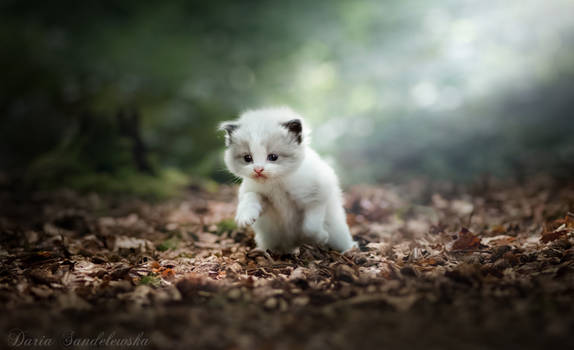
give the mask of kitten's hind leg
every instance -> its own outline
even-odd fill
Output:
[[[327,209],[326,204],[320,203],[306,208],[304,213],[302,230],[305,236],[311,239],[320,244],[326,244],[329,239],[329,235],[324,226],[326,210]]]
[[[338,201],[331,201],[328,206],[325,220],[326,228],[329,233],[329,239],[327,245],[333,249],[344,252],[358,246],[356,242],[354,242],[346,221],[346,215],[341,203]]]

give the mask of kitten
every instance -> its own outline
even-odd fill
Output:
[[[309,147],[309,128],[303,123],[303,118],[287,107],[254,110],[243,113],[238,120],[222,123],[220,129],[225,131],[226,149],[224,159],[229,171],[243,180],[239,190],[239,200],[235,219],[239,227],[252,226],[255,232],[255,240],[258,248],[262,250],[270,249],[288,252],[300,243],[309,242],[324,244],[339,251],[346,251],[357,245],[351,237],[342,203],[342,194],[336,175],[330,166],[322,160],[318,154]]]

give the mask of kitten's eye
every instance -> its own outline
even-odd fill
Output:
[[[249,155],[245,155],[244,158],[245,162],[249,163],[253,161],[252,156],[248,154]]]
[[[267,158],[270,161],[276,161],[278,159],[278,155],[276,154],[272,154],[274,153],[270,154],[269,154]]]

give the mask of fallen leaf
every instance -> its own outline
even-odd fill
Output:
[[[556,230],[558,231],[547,232],[543,232],[541,237],[540,240],[542,243],[547,243],[558,239],[564,236],[569,232],[565,230]]]
[[[481,239],[465,228],[462,228],[458,235],[458,239],[454,242],[452,246],[452,250],[473,250],[480,249],[481,245]]]
[[[165,279],[171,278],[175,276],[175,272],[174,270],[170,268],[165,268],[161,273],[162,278],[167,278]]]

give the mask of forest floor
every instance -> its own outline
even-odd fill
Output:
[[[178,199],[156,202],[62,191],[24,196],[5,192],[0,195],[0,347],[84,347],[130,345],[152,349],[253,349],[396,348],[457,349],[569,347],[574,341],[574,183],[561,183],[544,177],[517,183],[487,181],[467,187],[413,181],[402,186],[355,186],[345,192],[350,229],[361,248],[342,254],[314,246],[304,246],[291,255],[264,254],[256,251],[251,230],[237,230],[232,220],[235,208],[235,187],[221,187],[215,194],[192,188]]]

